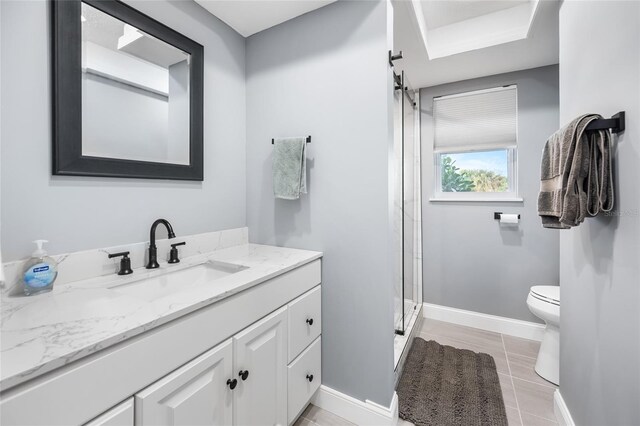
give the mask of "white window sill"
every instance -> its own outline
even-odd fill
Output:
[[[507,203],[516,202],[524,202],[524,199],[520,197],[499,198],[491,197],[468,197],[464,198],[460,197],[452,198],[444,198],[432,197],[434,198],[429,198],[429,202],[499,202],[509,202]]]

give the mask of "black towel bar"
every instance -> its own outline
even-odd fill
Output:
[[[307,136],[306,139],[306,143],[311,143],[311,136]],[[274,144],[274,139],[272,139],[271,143]]]
[[[611,129],[612,133],[619,133],[625,131],[625,113],[626,112],[622,111],[612,116],[610,119],[598,119],[591,122],[586,126],[586,131],[593,131]]]

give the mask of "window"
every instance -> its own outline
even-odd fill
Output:
[[[433,98],[434,141],[435,199],[454,200],[500,200],[517,198],[517,87],[514,85]]]

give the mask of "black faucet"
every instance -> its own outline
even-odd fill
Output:
[[[151,225],[150,235],[149,256],[148,263],[146,266],[147,269],[154,269],[159,267],[157,260],[157,250],[155,234],[156,233],[156,229],[159,224],[163,224],[167,228],[168,234],[168,238],[171,239],[175,238],[175,234],[171,225],[166,219],[158,219]]]

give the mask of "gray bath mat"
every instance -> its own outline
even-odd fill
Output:
[[[436,342],[416,338],[407,357],[402,375],[398,385],[399,411],[400,418],[413,423],[417,426],[481,425],[492,426],[507,426],[507,419],[499,379],[494,360],[490,355],[441,345]]]

